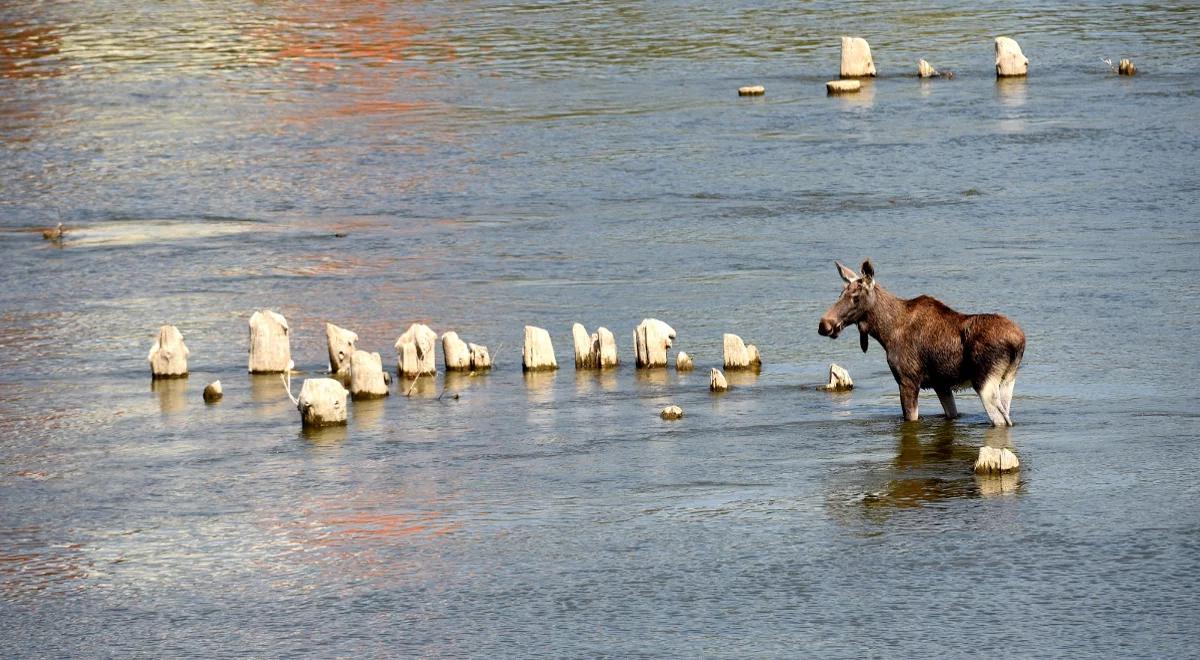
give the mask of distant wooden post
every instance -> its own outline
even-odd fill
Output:
[[[148,357],[153,378],[169,378],[184,377],[188,375],[187,359],[190,352],[184,343],[182,335],[176,327],[171,325],[162,325],[159,330],[158,336],[149,352]]]
[[[254,313],[249,320],[250,344],[248,369],[250,373],[281,373],[287,371],[291,362],[288,323],[283,316],[272,311],[263,310]]]

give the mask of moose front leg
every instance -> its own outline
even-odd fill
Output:
[[[905,421],[915,421],[919,419],[918,407],[919,384],[915,383],[899,382],[901,403]]]
[[[935,389],[937,395],[945,413],[947,419],[954,419],[958,417],[958,412],[956,406],[953,390],[947,388],[945,389]]]

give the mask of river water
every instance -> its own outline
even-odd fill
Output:
[[[1193,2],[1121,3],[702,3],[97,2],[9,2],[0,8],[0,622],[7,656],[113,655],[402,656],[1191,656],[1199,643],[1200,538],[1197,368],[1200,282],[1200,9]],[[963,312],[1000,311],[1023,325],[1029,341],[1008,431],[993,430],[972,392],[959,395],[960,420],[945,422],[931,393],[922,395],[922,420],[906,424],[881,349],[817,336],[817,318],[841,291],[833,259],[854,265],[871,256],[880,281],[899,296],[934,295]],[[347,428],[305,433],[277,378],[245,375],[248,316],[267,307],[289,318],[298,380],[325,370],[324,321],[348,327],[394,368],[394,339],[415,320],[491,347],[498,364],[490,375],[394,384],[388,400],[353,404]],[[667,320],[699,367],[693,374],[632,369],[631,329],[646,316]],[[839,34],[868,37],[881,75],[856,96],[827,98],[822,84],[837,74]],[[766,366],[719,397],[707,392],[707,369],[720,363],[722,332],[734,332],[760,347]],[[570,325],[612,328],[625,364],[615,372],[576,375],[571,362]],[[178,325],[191,351],[189,379],[151,383],[145,356],[161,323]],[[563,370],[526,379],[519,368],[523,325],[549,328]],[[1032,62],[1028,80],[995,81],[990,42],[1001,33],[1017,38]],[[977,479],[970,466],[982,444],[1011,446],[1023,464],[1017,477]],[[832,361],[849,368],[857,388],[839,396],[814,390]],[[958,77],[922,82],[913,76],[919,56]],[[1132,57],[1142,73],[1118,78],[1101,59]],[[219,377],[227,394],[216,406],[201,402],[203,384]],[[61,245],[43,240],[38,229],[64,222],[70,231]],[[686,417],[665,423],[657,411],[674,402]],[[765,84],[765,97],[738,98],[737,87]]]

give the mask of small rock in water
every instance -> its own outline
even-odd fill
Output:
[[[754,86],[744,86],[739,88],[738,91],[739,96],[759,96],[765,94],[765,87],[760,85]]]
[[[710,373],[710,391],[717,392],[723,392],[728,390],[729,388],[727,381],[724,375],[720,370],[713,368]]]
[[[937,70],[929,63],[923,59],[918,60],[918,73],[920,78],[931,78],[939,75]]]
[[[1019,462],[1016,456],[1008,449],[982,446],[973,470],[978,474],[1000,474],[1014,472],[1019,469]]]
[[[1131,76],[1136,75],[1137,69],[1130,59],[1125,58],[1120,60],[1118,70],[1119,75],[1126,76]]]
[[[830,81],[826,83],[827,91],[827,95],[833,95],[858,92],[861,88],[861,81],[850,79],[852,80],[840,80]]]
[[[220,381],[217,380],[207,384],[203,391],[203,400],[207,403],[213,403],[220,400],[223,396],[223,389]]]
[[[60,241],[65,237],[66,233],[63,223],[59,222],[56,228],[50,229],[46,229],[42,231],[43,240]]]
[[[663,409],[660,413],[660,417],[665,420],[677,420],[683,418],[683,411],[678,405],[672,405]]]
[[[694,367],[694,363],[692,357],[685,352],[680,351],[677,355],[676,364],[677,371],[691,371]]]

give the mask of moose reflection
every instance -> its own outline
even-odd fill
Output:
[[[1003,316],[995,314],[962,314],[929,296],[901,300],[875,282],[873,265],[869,259],[863,262],[861,275],[835,261],[839,274],[846,283],[841,295],[819,320],[819,335],[835,338],[846,325],[857,324],[863,352],[868,349],[868,337],[874,338],[885,350],[889,367],[898,385],[904,418],[909,421],[918,420],[918,395],[920,389],[935,389],[948,419],[958,417],[953,391],[970,386],[977,392],[993,426],[1012,426],[1010,410],[1016,375],[1024,353],[1025,337],[1018,325]]]

